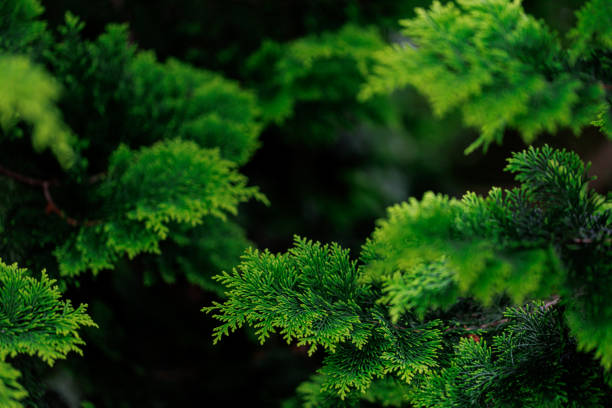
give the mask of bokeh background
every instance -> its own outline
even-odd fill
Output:
[[[434,118],[426,101],[411,89],[402,90],[373,106],[364,106],[355,100],[360,81],[342,81],[355,75],[353,59],[347,58],[334,65],[321,66],[301,78],[301,84],[289,91],[306,95],[295,103],[292,116],[281,121],[270,121],[263,130],[257,152],[241,170],[270,200],[269,207],[255,202],[244,205],[235,221],[246,231],[245,244],[280,252],[290,247],[294,234],[325,242],[336,241],[356,254],[387,206],[431,190],[459,197],[467,190],[484,193],[492,186],[509,186],[513,182],[502,170],[509,153],[525,147],[518,134],[507,131],[503,147],[493,145],[485,155],[480,150],[466,156],[463,151],[477,135],[462,125],[459,117]],[[77,406],[85,400],[97,407],[170,407],[241,406],[246,396],[250,406],[280,406],[319,365],[320,356],[308,357],[302,348],[287,345],[277,337],[260,347],[248,331],[239,331],[213,347],[211,334],[216,321],[199,311],[220,296],[193,285],[180,277],[170,284],[160,279],[143,280],[141,274],[102,273],[95,277],[88,274],[79,279],[79,287],[69,287],[65,297],[90,304],[91,316],[104,330],[85,330],[85,359],[73,358],[58,363],[47,378],[49,406]],[[270,66],[290,53],[292,44],[349,27],[354,30],[373,33],[385,42],[398,41],[398,20],[411,17],[415,7],[430,5],[428,0],[64,0],[46,0],[44,17],[52,28],[62,24],[67,10],[85,21],[84,37],[96,38],[109,22],[128,23],[130,42],[155,52],[159,59],[176,58],[238,81],[244,88],[253,89],[264,102],[278,85]],[[579,138],[567,131],[553,136],[541,135],[536,144],[549,143],[574,150],[593,163],[591,172],[600,176],[594,186],[604,192],[612,186],[612,145],[594,129],[587,128]],[[574,11],[584,3],[576,0],[530,0],[523,3],[527,12],[541,19],[562,34],[574,24]],[[334,83],[343,89],[342,97],[330,100],[307,97],[309,90],[324,89]],[[211,275],[240,262],[235,254],[221,264],[203,265]]]

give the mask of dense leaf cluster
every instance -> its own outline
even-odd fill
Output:
[[[357,101],[357,96],[375,62],[375,54],[386,45],[376,28],[366,29],[349,24],[337,31],[304,37],[285,44],[270,41],[264,42],[259,50],[249,57],[247,64],[248,74],[258,92],[264,120],[281,124],[305,140],[326,141],[332,139],[338,129],[347,129],[362,121],[385,123],[393,119],[392,109],[387,94],[367,101]]]
[[[377,10],[376,6],[346,5],[347,24],[311,23],[331,29],[282,42],[267,40],[249,57],[226,48],[217,65],[243,60],[239,75],[250,91],[234,79],[138,48],[128,25],[109,24],[100,35],[88,33],[81,19],[67,12],[62,25],[48,29],[39,0],[4,0],[0,5],[0,257],[0,315],[0,407],[42,406],[40,377],[30,365],[39,360],[50,365],[83,347],[82,328],[110,324],[94,341],[113,359],[118,359],[110,308],[94,301],[95,319],[60,296],[63,289],[78,287],[85,271],[115,270],[114,290],[131,298],[129,279],[144,283],[188,281],[223,298],[204,308],[219,322],[213,342],[247,325],[261,343],[275,335],[323,356],[321,369],[299,388],[287,407],[389,406],[442,407],[603,407],[612,405],[612,196],[593,191],[588,166],[575,153],[546,146],[528,148],[509,157],[506,170],[515,176],[516,188],[492,188],[486,196],[469,192],[459,199],[431,192],[390,207],[355,259],[343,248],[296,237],[292,248],[281,254],[251,248],[238,257],[250,244],[235,218],[241,203],[268,200],[239,170],[252,158],[264,129],[268,140],[344,149],[369,154],[368,169],[337,176],[349,184],[350,210],[332,199],[306,198],[300,205],[325,208],[336,225],[348,225],[381,204],[402,181],[383,171],[388,160],[401,162],[413,147],[393,133],[402,126],[391,93],[409,84],[427,96],[437,116],[460,113],[466,125],[478,128],[480,136],[467,150],[501,141],[506,129],[517,129],[529,144],[538,134],[593,125],[606,136],[612,135],[611,93],[612,17],[609,0],[590,0],[577,13],[575,27],[563,38],[523,10],[519,0],[462,0],[433,4],[402,23],[402,33],[388,33],[396,43],[390,47],[378,28],[358,26],[360,10]],[[412,131],[443,144],[447,128],[413,123]],[[292,179],[290,183],[310,193],[306,186]]]
[[[611,40],[609,2],[589,2],[578,14],[578,25],[570,34],[572,43],[569,49],[563,48],[559,36],[541,22],[524,13],[520,1],[494,0],[481,1],[459,0],[458,4],[434,2],[429,10],[417,9],[417,17],[402,21],[404,40],[379,53],[378,61],[361,96],[366,98],[374,94],[412,85],[428,97],[436,114],[441,116],[454,109],[460,110],[466,125],[478,128],[481,136],[467,149],[468,153],[481,145],[485,148],[492,142],[501,143],[505,128],[513,128],[519,131],[526,142],[531,143],[539,133],[545,131],[553,133],[561,127],[569,127],[576,132],[582,127],[591,123],[597,124],[610,136],[609,129],[605,124],[611,108],[606,95],[609,82],[609,49]]]
[[[203,149],[193,142],[175,139],[143,148],[136,152],[121,146],[110,158],[108,174],[95,193],[99,194],[106,213],[101,220],[90,221],[56,250],[55,254],[59,261],[61,275],[74,275],[86,270],[98,271],[112,268],[118,257],[125,255],[132,258],[141,253],[160,253],[159,242],[167,238],[172,224],[184,224],[192,227],[201,224],[206,216],[225,218],[226,213],[236,214],[238,204],[253,197],[266,200],[255,188],[246,186],[246,178],[237,172],[233,163],[219,157],[218,151]]]
[[[351,397],[351,391],[366,392],[374,378],[389,377],[412,385],[405,399],[419,406],[566,406],[603,406],[610,394],[602,373],[610,368],[611,320],[609,272],[612,267],[612,216],[609,199],[589,189],[587,170],[576,154],[543,146],[514,154],[507,167],[521,184],[510,190],[495,188],[484,198],[468,192],[460,201],[432,193],[391,208],[362,249],[359,267],[335,244],[326,247],[297,237],[294,247],[287,254],[273,255],[268,252],[248,251],[240,267],[217,278],[227,289],[228,300],[209,308],[222,323],[215,331],[215,340],[246,324],[253,326],[262,342],[277,328],[288,343],[295,339],[298,345],[321,346],[328,352],[316,381],[301,389],[308,395],[336,390],[339,398]],[[549,299],[523,308],[508,308],[499,319],[470,328],[448,313],[471,299],[491,308],[502,296],[519,305],[529,299]],[[480,336],[493,336],[491,349]],[[495,316],[485,308],[478,314]],[[580,364],[581,374],[576,374],[574,364]],[[594,350],[594,356],[583,353]]]
[[[67,13],[65,25],[59,28],[57,38],[52,32],[43,32],[29,40],[37,47],[21,49],[29,52],[30,58],[7,56],[5,79],[18,86],[4,87],[3,138],[10,140],[26,131],[23,121],[31,123],[33,144],[36,149],[50,147],[67,171],[55,173],[56,178],[32,183],[43,187],[48,211],[56,213],[66,221],[63,226],[54,223],[51,228],[41,225],[41,233],[56,236],[56,254],[62,274],[72,275],[88,269],[95,271],[111,268],[122,255],[133,257],[142,252],[159,253],[158,243],[169,236],[169,224],[199,225],[205,217],[236,213],[237,205],[253,197],[264,199],[255,188],[246,186],[246,179],[237,172],[236,165],[244,163],[255,149],[260,128],[254,96],[221,76],[174,61],[159,64],[151,53],[140,52],[129,41],[126,26],[110,25],[104,34],[92,41],[80,38],[84,23]],[[4,214],[13,213],[14,222],[6,230],[17,229],[31,214],[22,214],[22,204],[16,199],[3,208]],[[74,194],[79,189],[84,199],[79,207],[65,203],[64,197]],[[35,24],[36,12],[24,16],[23,26]],[[22,251],[28,247],[28,242],[19,242]],[[50,73],[43,72],[42,63],[49,68]],[[22,6],[18,1],[13,6],[16,11]],[[18,173],[12,167],[7,174]],[[64,90],[58,100],[60,86]]]
[[[173,60],[158,62],[153,53],[141,51],[130,40],[127,25],[110,25],[98,38],[86,39],[83,35],[84,23],[68,12],[63,25],[51,31],[40,18],[43,9],[38,1],[12,0],[0,5],[0,145],[0,190],[2,194],[0,205],[0,252],[5,260],[36,269],[48,268],[38,281],[17,267],[0,264],[1,314],[0,359],[22,354],[37,356],[49,364],[84,344],[76,329],[94,324],[82,305],[76,309],[62,299],[52,277],[63,277],[62,288],[72,283],[75,276],[83,272],[113,269],[119,264],[140,255],[147,266],[143,279],[149,283],[161,276],[166,282],[184,273],[192,283],[215,290],[208,269],[199,269],[208,263],[215,269],[233,263],[248,244],[243,231],[227,217],[236,215],[240,204],[251,199],[267,200],[237,169],[253,155],[262,125],[254,93],[219,75]],[[19,372],[3,364],[3,397],[16,408],[27,393],[18,382]],[[28,404],[38,404],[30,390]],[[160,261],[161,247],[167,257]]]
[[[322,390],[332,390],[342,397],[354,389],[365,391],[374,379],[390,373],[405,381],[409,381],[417,374],[428,372],[435,364],[436,351],[440,346],[440,334],[436,321],[408,328],[402,328],[388,321],[382,309],[374,302],[376,295],[372,288],[359,284],[356,262],[350,260],[348,251],[342,249],[336,244],[325,246],[296,237],[294,247],[286,254],[278,255],[255,251],[247,252],[241,265],[232,274],[224,273],[217,278],[228,289],[229,300],[204,309],[210,312],[216,312],[215,317],[223,322],[215,331],[216,340],[245,324],[255,326],[258,339],[262,342],[277,329],[287,342],[297,339],[299,345],[308,346],[311,354],[320,346],[329,353],[320,372],[323,379],[321,384]]]
[[[328,353],[318,374],[297,389],[304,406],[359,406],[364,400],[393,405],[466,407],[471,406],[607,406],[610,402],[609,371],[612,365],[612,320],[610,271],[612,267],[612,218],[610,198],[589,189],[589,167],[574,153],[545,146],[513,154],[505,170],[513,173],[519,186],[509,189],[493,188],[485,197],[469,192],[460,200],[433,193],[392,207],[363,247],[358,265],[354,265],[354,287],[363,290],[347,315],[337,312],[322,315],[342,329],[334,338],[321,337],[328,323],[317,333],[323,310],[331,311],[344,303],[336,297],[323,308],[306,300],[312,295],[298,290],[313,268],[322,274],[313,283],[341,277],[336,268],[319,267],[333,262],[335,249],[299,239],[287,254],[248,252],[239,268],[218,278],[228,289],[228,300],[209,308],[222,323],[215,332],[216,338],[249,323],[265,334],[277,328],[286,340],[306,344],[317,337]],[[418,9],[416,18],[404,21],[404,39],[380,54],[360,97],[389,92],[410,83],[429,98],[438,116],[459,109],[466,124],[477,127],[481,136],[467,150],[501,141],[505,128],[518,129],[528,143],[539,133],[594,124],[607,133],[610,34],[604,4],[590,2],[579,11],[577,27],[569,33],[569,46],[564,48],[558,36],[539,21],[525,14],[519,2],[497,0],[477,1],[463,0],[458,5],[434,3],[429,10]],[[387,359],[373,351],[389,342],[389,335],[377,336],[381,326],[406,333],[424,330],[436,335],[423,344],[404,347],[395,344],[393,361],[403,361],[404,373],[386,368]],[[367,322],[361,313],[374,309],[364,335],[353,327]],[[312,248],[324,248],[327,259],[312,255]],[[337,348],[338,341],[353,342],[352,348]],[[358,293],[352,287],[336,294]],[[279,282],[298,282],[295,289]],[[367,338],[363,351],[356,343]],[[354,381],[369,374],[367,383]],[[376,355],[374,363],[363,356]]]
[[[22,407],[17,401],[22,399],[28,394],[17,381],[20,374],[6,360],[19,354],[36,356],[51,365],[58,359],[63,359],[71,350],[81,354],[80,348],[84,343],[78,333],[79,328],[96,325],[86,313],[86,305],[80,305],[75,309],[70,302],[61,300],[61,294],[54,281],[43,271],[40,280],[32,278],[26,269],[19,268],[15,265],[6,265],[0,261],[0,391],[0,400],[10,407]]]

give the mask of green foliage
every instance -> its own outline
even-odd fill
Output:
[[[603,0],[592,0],[588,2],[576,13],[578,21],[575,29],[570,32],[570,38],[574,41],[570,50],[570,56],[575,59],[582,57],[590,57],[591,54],[612,48],[612,5],[609,1]]]
[[[63,122],[56,106],[60,91],[60,87],[56,80],[41,68],[22,56],[0,55],[0,125],[2,129],[0,140],[17,138],[23,136],[23,130],[19,126],[23,121],[32,126],[32,142],[35,150],[39,151],[50,148],[64,167],[70,167],[76,158],[73,150],[74,136]]]
[[[611,320],[609,273],[612,257],[610,201],[588,188],[587,168],[576,154],[544,146],[513,154],[506,169],[514,174],[521,186],[506,190],[495,188],[484,198],[468,192],[461,201],[427,192],[421,201],[413,200],[389,208],[388,219],[382,220],[363,248],[359,269],[337,245],[323,246],[298,238],[293,249],[281,256],[249,249],[238,269],[217,277],[227,289],[228,301],[204,309],[215,312],[222,324],[215,329],[215,341],[245,324],[255,327],[262,342],[277,328],[288,342],[295,338],[299,345],[322,346],[329,352],[315,382],[302,386],[306,406],[327,406],[331,390],[349,403],[355,396],[352,391],[366,392],[375,379],[391,375],[409,384],[416,378],[416,388],[399,393],[423,406],[567,406],[601,406],[606,390],[598,364],[609,370]],[[506,310],[505,319],[473,329],[478,333],[505,322],[504,333],[493,337],[493,347],[459,338],[454,356],[445,355],[437,349],[448,350],[458,339],[450,334],[461,329],[446,310],[458,307],[467,296],[490,305],[503,294],[518,305],[530,298],[554,299],[545,305]],[[573,362],[564,361],[568,352],[585,366],[576,380],[570,375]],[[440,315],[445,317],[446,330],[440,331]],[[561,298],[564,314],[553,307]],[[580,354],[577,350],[594,351],[598,361],[589,354]],[[548,375],[546,382],[539,379],[540,370]]]
[[[16,86],[3,87],[16,95],[6,98],[5,121],[14,121],[14,103],[20,116],[35,125],[32,132],[35,148],[50,145],[65,167],[78,162],[69,172],[60,174],[50,185],[70,185],[69,195],[81,196],[82,204],[64,212],[66,198],[46,190],[47,210],[61,216],[67,225],[42,223],[31,236],[55,234],[55,252],[62,275],[73,276],[87,270],[111,269],[121,256],[133,257],[142,252],[160,254],[159,242],[168,238],[171,228],[184,235],[188,229],[179,230],[181,225],[193,228],[208,218],[236,214],[238,204],[252,198],[266,201],[256,188],[246,186],[246,179],[236,169],[236,165],[245,163],[256,148],[260,127],[254,95],[218,75],[172,60],[162,64],[151,53],[141,52],[129,41],[126,25],[109,25],[105,33],[91,41],[82,39],[83,22],[68,12],[56,42],[48,35],[38,46],[47,48],[41,52],[32,52],[32,56],[46,63],[55,79],[20,57],[11,57],[15,65],[4,78]],[[12,229],[33,216],[29,213],[20,214],[23,202],[30,202],[24,194],[22,202],[16,198],[3,209],[3,214],[18,213],[11,223]],[[81,135],[77,143],[68,144],[66,137],[72,134],[59,119],[59,113],[52,102],[57,102],[60,83],[65,88],[59,104],[69,127]],[[242,249],[247,245],[238,230],[232,235],[237,241],[225,244],[227,248],[237,245]],[[210,281],[191,270],[189,276],[203,286]],[[22,243],[21,247],[40,246],[42,242]],[[218,254],[214,265],[224,262]],[[181,261],[186,272],[189,262]],[[234,249],[230,259],[237,260]],[[91,176],[90,169],[99,172]]]
[[[27,393],[17,380],[21,374],[6,362],[5,358],[23,354],[37,356],[50,365],[58,359],[63,359],[71,350],[81,354],[81,347],[84,343],[77,331],[80,327],[97,326],[86,313],[86,305],[80,305],[75,309],[70,302],[60,300],[61,295],[54,281],[43,271],[39,280],[32,278],[25,269],[21,269],[14,265],[9,266],[0,261],[0,402],[3,407],[22,407],[18,401],[26,397]]]
[[[309,345],[311,354],[319,345],[333,352],[338,344],[352,337],[357,347],[363,347],[368,338],[351,335],[354,330],[363,333],[362,311],[357,301],[368,296],[367,288],[362,288],[357,284],[355,263],[349,259],[348,251],[342,249],[336,244],[328,247],[296,237],[295,246],[289,253],[278,255],[251,249],[247,251],[240,266],[231,273],[224,272],[216,278],[229,289],[230,299],[223,304],[217,303],[206,311],[219,311],[216,316],[225,322],[215,330],[215,341],[247,323],[257,328],[256,334],[260,342],[264,342],[267,337],[279,327],[285,340],[289,342],[296,338],[302,339],[299,345]]]
[[[364,401],[373,404],[378,404],[384,407],[399,407],[408,403],[415,387],[400,380],[390,377],[386,377],[372,382],[365,393],[354,391],[350,393],[342,400],[338,400],[334,393],[326,390],[322,390],[322,385],[325,381],[325,377],[320,374],[315,374],[309,380],[302,383],[297,389],[298,397],[285,402],[282,408],[304,407],[304,408],[337,407],[358,407],[363,405]]]
[[[143,266],[145,283],[153,284],[161,279],[165,283],[172,284],[177,282],[182,275],[187,281],[209,291],[215,292],[220,296],[224,296],[224,288],[216,281],[212,277],[209,271],[216,271],[229,270],[238,263],[242,254],[251,244],[241,227],[230,220],[225,220],[215,217],[204,217],[201,224],[195,227],[184,225],[180,227],[175,227],[167,240],[160,243],[160,251],[164,256],[152,255],[148,257],[141,257],[140,261]]]
[[[46,26],[45,22],[36,19],[43,13],[44,9],[39,0],[5,0],[0,5],[0,51],[5,52],[11,52],[20,51],[29,46],[43,35]]]
[[[247,187],[245,177],[237,172],[233,163],[220,158],[217,150],[203,149],[193,142],[177,140],[158,143],[135,151],[122,146],[110,158],[108,175],[96,191],[104,205],[101,211],[104,219],[86,222],[56,253],[63,275],[74,275],[89,269],[95,273],[103,269],[112,269],[117,258],[125,254],[131,259],[142,252],[159,254],[159,241],[167,238],[173,223],[184,224],[192,227],[202,223],[203,218],[210,215],[222,218],[228,213],[236,214],[238,204],[254,197],[265,200],[255,187]]]
[[[435,114],[441,116],[454,109],[461,111],[465,124],[479,129],[481,135],[466,151],[471,151],[482,145],[486,148],[492,142],[501,142],[505,128],[516,128],[529,144],[539,132],[554,132],[561,127],[569,127],[576,132],[582,127],[598,121],[598,116],[610,111],[602,83],[606,81],[605,71],[598,72],[588,65],[576,65],[570,61],[557,36],[541,22],[525,14],[519,1],[495,0],[480,1],[459,0],[457,5],[434,2],[429,10],[417,9],[417,18],[402,21],[405,41],[378,54],[379,63],[373,70],[368,83],[360,95],[366,99],[373,94],[389,91],[410,84],[427,96],[431,103]],[[593,49],[578,45],[592,37],[601,38],[601,44],[606,48],[598,50],[599,55],[609,52],[609,31],[604,11],[594,3],[587,6],[579,15],[579,25],[572,35],[580,40],[574,51],[584,53]],[[585,28],[591,18],[598,22]]]
[[[19,353],[34,355],[51,365],[55,360],[63,358],[71,351],[81,352],[79,347],[83,342],[77,332],[78,327],[96,326],[86,312],[86,305],[81,305],[75,309],[70,302],[60,300],[60,293],[54,279],[50,279],[43,270],[40,281],[30,277],[25,269],[20,269],[15,265],[9,266],[0,262],[0,281],[2,285],[0,289],[1,308],[0,312],[0,359],[4,360],[8,356],[13,357]]]
[[[454,304],[458,296],[470,294],[486,303],[490,303],[494,294],[505,291],[519,302],[529,295],[550,295],[550,287],[540,288],[538,284],[554,286],[558,281],[556,256],[544,245],[540,247],[504,247],[494,242],[495,234],[501,233],[494,228],[489,232],[482,228],[499,211],[505,211],[504,203],[498,203],[502,191],[494,189],[487,200],[494,208],[476,212],[483,208],[473,205],[472,200],[480,201],[475,195],[468,194],[461,203],[443,196],[426,193],[421,202],[414,199],[389,209],[389,219],[381,222],[364,248],[362,255],[364,278],[368,280],[382,281],[387,295],[384,299],[392,302],[392,312],[396,319],[407,306],[421,315],[430,307],[443,308]],[[470,225],[472,210],[476,214],[475,227],[480,228],[474,232],[462,226],[462,221]]]
[[[294,247],[286,254],[275,255],[266,251],[248,250],[240,266],[231,273],[224,272],[216,278],[227,288],[228,300],[203,309],[222,322],[215,330],[215,341],[246,324],[255,327],[258,339],[262,342],[277,330],[288,343],[297,338],[297,344],[309,346],[309,353],[313,353],[321,345],[328,353],[320,370],[322,391],[331,391],[343,398],[353,390],[366,391],[375,378],[392,375],[408,383],[416,376],[426,373],[436,365],[436,355],[442,338],[436,321],[407,328],[392,324],[375,303],[376,295],[369,286],[359,284],[356,263],[350,260],[348,252],[335,244],[327,246],[296,237]]]
[[[529,297],[543,298],[560,293],[567,303],[567,318],[580,346],[588,350],[595,349],[605,367],[610,367],[612,355],[609,349],[612,327],[604,323],[612,312],[605,300],[611,296],[608,273],[612,257],[610,235],[611,214],[608,200],[588,188],[587,170],[576,154],[545,147],[514,154],[506,169],[514,173],[521,186],[505,191],[494,187],[485,199],[468,192],[460,202],[428,193],[420,203],[416,200],[390,208],[388,220],[382,221],[363,251],[364,276],[369,281],[382,280],[386,295],[381,301],[390,302],[392,316],[397,319],[405,310],[413,310],[422,316],[429,308],[443,308],[454,304],[458,296],[473,296],[487,304],[495,294],[506,294],[519,304]]]
[[[520,185],[506,189],[494,188],[484,197],[469,192],[460,200],[430,193],[390,208],[355,260],[337,244],[326,245],[296,237],[294,246],[285,253],[247,249],[238,268],[211,279],[212,274],[232,267],[249,243],[237,217],[239,205],[251,200],[268,201],[237,169],[252,157],[264,128],[268,139],[334,141],[350,163],[356,153],[366,155],[367,170],[343,172],[338,178],[349,182],[350,206],[306,196],[304,207],[316,202],[338,226],[375,212],[398,183],[387,172],[371,175],[393,158],[397,165],[420,155],[397,132],[400,126],[389,93],[410,83],[429,98],[437,116],[459,111],[467,125],[479,128],[481,135],[468,150],[502,139],[505,129],[515,128],[531,143],[538,133],[593,124],[612,135],[610,102],[612,26],[608,1],[590,0],[577,14],[577,25],[563,40],[542,22],[525,14],[518,0],[467,0],[433,5],[405,22],[400,43],[388,48],[378,29],[299,16],[304,26],[283,34],[270,29],[271,38],[249,57],[262,35],[225,45],[214,66],[237,65],[230,77],[242,77],[252,91],[218,74],[167,57],[168,52],[141,51],[134,41],[150,41],[126,25],[110,24],[99,37],[77,17],[66,12],[63,24],[48,30],[37,0],[6,0],[0,6],[0,256],[35,270],[50,266],[37,280],[22,269],[0,263],[0,406],[46,406],[44,377],[29,362],[52,364],[72,351],[81,352],[83,327],[95,325],[83,305],[76,308],[62,299],[54,277],[62,277],[61,288],[96,286],[94,306],[106,329],[89,343],[104,358],[130,368],[151,387],[170,379],[166,368],[173,349],[192,354],[191,341],[167,324],[167,315],[187,327],[174,305],[140,302],[143,290],[158,290],[158,281],[173,284],[173,295],[200,300],[191,283],[226,298],[204,309],[219,321],[213,341],[249,325],[262,343],[274,334],[322,355],[322,367],[298,389],[299,397],[287,403],[309,407],[374,405],[464,407],[610,406],[612,357],[612,198],[590,190],[588,168],[576,154],[543,146],[512,155],[506,168]],[[147,325],[156,338],[173,333],[181,347],[164,344],[162,360],[146,356],[160,344],[133,339],[128,350],[138,358],[122,355],[128,333]],[[345,21],[373,21],[364,11],[387,7],[356,1],[341,5]],[[445,127],[417,124],[420,100],[409,101],[411,132],[446,134]],[[92,379],[78,377],[79,391],[106,393],[97,366],[86,368]],[[216,23],[204,30],[191,20],[176,23],[188,38],[202,30],[214,38]],[[279,185],[309,190],[290,173]],[[78,277],[88,269],[95,273],[116,268],[112,277]],[[107,394],[103,400],[113,406],[132,405]],[[130,15],[125,2],[112,2],[117,11]],[[119,313],[104,301],[121,297]],[[216,50],[190,51],[194,60]],[[438,166],[438,143],[428,166]],[[387,131],[372,131],[371,125],[391,125]],[[404,10],[410,3],[399,2],[389,9]],[[182,385],[192,375],[177,371]],[[140,317],[153,314],[156,326]],[[114,320],[132,322],[128,328]],[[296,37],[315,28],[318,32]]]
[[[427,379],[413,395],[412,403],[416,406],[457,407],[505,407],[512,406],[535,407],[604,407],[609,400],[604,394],[605,385],[600,374],[589,374],[598,371],[596,364],[589,356],[576,352],[574,346],[563,331],[562,317],[558,311],[547,307],[542,302],[518,308],[509,308],[504,314],[508,322],[502,333],[493,337],[492,346],[488,346],[486,340],[461,339],[456,347],[448,365]]]
[[[298,132],[306,138],[330,139],[330,132],[340,127],[349,128],[358,121],[367,120],[380,123],[390,120],[392,109],[386,96],[381,96],[369,101],[360,102],[355,98],[365,81],[367,73],[375,62],[374,53],[384,47],[384,42],[375,28],[364,29],[353,25],[346,25],[338,31],[304,37],[286,44],[281,44],[270,41],[264,42],[261,48],[249,58],[247,67],[258,91],[264,120],[283,124],[292,130],[287,133]],[[303,113],[308,111],[308,121]],[[317,117],[316,121],[311,120],[312,116]]]
[[[180,138],[194,141],[203,147],[220,149],[222,156],[239,164],[244,164],[255,150],[261,127],[258,121],[259,110],[253,93],[241,89],[237,84],[218,75],[171,59],[164,63],[159,63],[152,52],[141,52],[129,41],[127,25],[108,25],[106,32],[93,41],[82,40],[80,32],[85,25],[76,18],[67,13],[65,26],[60,27],[60,39],[46,55],[47,60],[66,87],[62,103],[70,118],[69,123],[86,135],[104,134],[104,139],[91,138],[91,148],[108,150],[109,141],[127,143],[134,147],[148,144],[168,138]],[[81,117],[88,117],[89,121],[83,122]]]
[[[452,269],[448,267],[444,259],[439,261],[423,262],[407,269],[407,273],[396,272],[386,281],[383,290],[385,294],[380,301],[390,305],[389,313],[392,320],[397,321],[404,314],[409,311],[414,311],[421,319],[430,308],[447,308],[455,303],[459,293]]]
[[[27,392],[17,381],[20,376],[19,371],[15,369],[9,364],[3,361],[0,361],[0,406],[8,408],[22,408],[22,405],[19,401],[23,399],[27,396]]]
[[[140,51],[131,39],[127,25],[109,24],[101,36],[85,39],[83,21],[68,12],[63,25],[48,31],[45,22],[37,19],[43,10],[36,1],[3,2],[0,6],[0,137],[0,256],[29,267],[49,266],[38,282],[19,269],[0,264],[0,279],[2,283],[0,324],[6,325],[0,337],[0,361],[18,354],[37,356],[49,364],[84,345],[79,328],[94,325],[82,306],[75,308],[62,300],[52,277],[62,277],[61,288],[80,286],[75,276],[89,270],[118,269],[150,284],[158,276],[168,283],[182,278],[209,290],[220,290],[209,276],[234,264],[248,244],[243,229],[227,217],[237,215],[239,205],[251,199],[268,202],[256,187],[249,186],[237,167],[246,163],[256,149],[261,128],[260,113],[254,93],[219,75],[173,60],[159,62],[152,52]],[[19,387],[8,370],[4,384],[17,400],[25,387],[29,395],[23,405],[46,406],[40,373],[28,365],[17,366],[26,380]],[[57,158],[38,152],[48,147]],[[34,149],[23,141],[31,137]],[[140,255],[138,262],[127,262]]]
[[[157,62],[151,53],[142,53],[132,63],[129,74],[134,80],[129,85],[133,94],[129,95],[130,106],[129,119],[130,126],[154,140],[166,137],[178,137],[194,141],[204,147],[219,147],[222,156],[239,164],[244,164],[255,150],[261,126],[258,122],[259,109],[254,95],[248,91],[241,90],[237,84],[213,73],[197,69],[175,60],[170,60],[164,64]]]

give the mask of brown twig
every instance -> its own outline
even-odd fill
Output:
[[[100,223],[102,221],[96,220],[89,220],[79,221],[76,219],[65,214],[55,203],[51,194],[50,187],[59,185],[58,180],[47,180],[39,179],[27,176],[8,169],[0,165],[0,173],[21,183],[34,187],[41,187],[46,201],[45,214],[55,214],[66,221],[69,225],[74,226],[82,225],[87,226],[92,226]],[[103,178],[104,174],[99,174],[92,176],[89,180],[91,184]]]
[[[75,219],[66,215],[55,203],[50,193],[49,186],[49,182],[44,182],[42,188],[43,186],[43,191],[45,198],[47,202],[47,206],[45,208],[45,212],[48,214],[53,213],[57,215],[61,218],[65,220],[70,226],[76,226],[80,223]]]
[[[508,322],[510,320],[506,318],[501,319],[490,322],[485,323],[478,326],[470,326],[472,327],[465,326],[462,328],[448,328],[444,331],[449,331],[457,329],[461,329],[463,331],[478,331],[489,328],[497,326]],[[547,310],[554,306],[560,302],[560,296],[554,294],[553,298],[542,306],[543,310]]]
[[[13,171],[6,168],[0,165],[0,172],[8,177],[27,185],[34,186],[38,186],[43,187],[45,183],[51,185],[56,185],[58,184],[56,180],[45,180],[33,178]]]
[[[102,172],[93,175],[88,178],[88,182],[91,184],[94,184],[102,180],[106,177],[106,173]]]
[[[560,302],[560,296],[558,295],[554,295],[552,300],[551,300],[543,305],[544,310],[548,310],[549,309]]]

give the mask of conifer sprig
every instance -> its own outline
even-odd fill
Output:
[[[81,353],[80,346],[84,344],[77,331],[80,327],[96,326],[86,312],[86,305],[80,305],[75,309],[70,302],[60,300],[61,295],[58,288],[55,284],[55,280],[49,278],[44,271],[41,275],[40,281],[28,276],[27,270],[19,268],[15,265],[6,265],[0,262],[0,358],[13,357],[20,353],[37,356],[50,365],[56,360],[63,358],[71,351]]]
[[[205,216],[225,218],[226,214],[236,214],[238,204],[252,198],[267,201],[256,187],[247,187],[245,177],[237,172],[233,163],[220,157],[218,150],[200,148],[195,142],[176,140],[157,143],[153,146],[134,151],[124,146],[120,147],[110,158],[109,173],[97,190],[102,205],[100,221],[95,225],[83,226],[56,251],[61,273],[65,275],[74,275],[89,269],[95,273],[103,269],[112,269],[119,256],[127,255],[130,259],[141,253],[159,253],[159,242],[167,238],[173,223],[183,224],[193,227],[202,223]]]
[[[607,98],[607,69],[594,68],[598,63],[593,54],[603,56],[611,51],[612,33],[609,28],[609,4],[605,1],[591,1],[578,14],[578,26],[570,35],[576,42],[570,51],[575,57],[569,58],[557,35],[536,19],[524,13],[520,1],[496,0],[477,1],[471,0],[457,0],[456,4],[434,1],[428,10],[417,8],[417,17],[402,21],[404,35],[409,45],[396,45],[380,52],[368,84],[361,93],[362,98],[411,85],[427,96],[431,103],[435,114],[441,116],[456,109],[461,112],[466,125],[479,128],[480,137],[465,150],[469,152],[481,146],[485,148],[492,142],[500,143],[506,128],[518,129],[526,142],[531,143],[540,132],[554,132],[563,127],[568,127],[577,133],[580,128],[593,122],[612,138],[609,128],[610,105]],[[577,54],[592,62],[576,64]]]
[[[577,352],[573,341],[565,336],[563,320],[558,308],[547,307],[541,302],[522,307],[508,308],[504,314],[507,320],[502,333],[493,336],[490,347],[485,340],[476,341],[470,338],[461,338],[448,365],[425,380],[421,387],[414,391],[411,402],[417,406],[456,407],[498,407],[517,406],[536,407],[547,406],[604,407],[610,402],[604,391],[606,387],[601,375],[590,375],[585,373],[599,371],[597,364],[590,355]]]
[[[203,310],[210,313],[223,323],[214,330],[215,342],[246,324],[254,327],[261,343],[277,329],[287,342],[297,339],[297,344],[309,346],[310,354],[320,347],[329,352],[320,371],[324,379],[321,385],[324,390],[332,391],[344,399],[352,390],[366,391],[374,379],[389,375],[396,376],[406,382],[436,366],[436,356],[441,344],[441,335],[437,321],[422,324],[412,321],[412,326],[399,326],[392,323],[375,303],[376,296],[369,286],[360,284],[355,261],[350,260],[348,252],[336,244],[324,245],[296,237],[294,246],[288,253],[276,255],[251,249],[245,253],[242,264],[230,274],[226,272],[216,278],[228,289],[228,300],[223,303],[216,302]]]
[[[87,305],[80,305],[75,309],[68,300],[61,300],[61,295],[55,280],[49,278],[44,270],[38,280],[31,277],[26,269],[19,268],[15,265],[5,265],[0,259],[0,405],[4,407],[21,408],[22,406],[18,401],[26,397],[27,393],[18,382],[20,373],[9,365],[5,360],[22,354],[38,357],[51,366],[57,359],[63,359],[71,351],[82,354],[81,347],[84,343],[77,330],[90,326],[97,327],[86,312]]]

